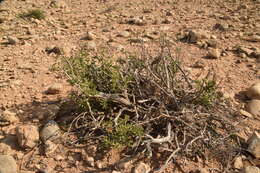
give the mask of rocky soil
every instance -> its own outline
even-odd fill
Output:
[[[145,173],[151,172],[154,167],[153,162],[145,160],[122,160],[119,151],[113,150],[102,156],[97,150],[95,146],[88,146],[73,148],[68,147],[60,142],[64,136],[62,130],[54,120],[60,110],[60,101],[65,101],[73,88],[67,83],[66,78],[60,72],[54,71],[61,56],[70,57],[82,49],[95,53],[99,53],[105,50],[113,57],[121,56],[125,52],[135,52],[140,50],[140,46],[145,46],[156,52],[158,46],[155,42],[163,36],[170,44],[174,53],[178,47],[178,55],[185,69],[194,80],[204,78],[208,71],[214,72],[220,91],[225,98],[230,100],[233,106],[229,109],[237,109],[237,121],[233,122],[240,128],[236,135],[245,141],[246,145],[244,149],[246,154],[240,153],[230,164],[235,172],[254,173],[259,173],[260,159],[260,52],[260,0],[217,0],[213,1],[201,0],[132,0],[128,1],[124,0],[0,0],[0,173],[22,173],[39,172],[43,173],[82,172],[103,172],[122,173],[126,172]],[[164,172],[197,172],[201,173],[220,172],[221,166],[217,161],[211,160],[202,161],[201,159],[191,160],[181,159],[174,162]],[[33,9],[41,9],[44,13],[45,19],[22,18],[21,14]]]

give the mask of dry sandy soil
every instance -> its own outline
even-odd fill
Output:
[[[62,50],[64,56],[71,56],[82,48],[89,49],[93,52],[99,52],[107,48],[110,54],[115,57],[122,54],[122,50],[133,52],[138,50],[139,42],[155,50],[157,46],[154,41],[164,33],[171,44],[173,53],[176,47],[180,49],[179,56],[185,68],[193,78],[203,78],[209,70],[215,73],[220,89],[226,97],[231,99],[234,105],[239,106],[244,104],[239,93],[259,80],[260,74],[260,13],[260,1],[255,0],[216,0],[212,1],[200,0],[128,0],[59,0],[55,1],[45,0],[3,0],[0,4],[0,111],[10,110],[20,117],[20,121],[14,125],[4,126],[0,128],[0,136],[4,137],[15,134],[15,127],[20,124],[29,123],[38,125],[42,122],[37,113],[39,108],[48,105],[52,105],[61,100],[66,99],[72,88],[66,81],[65,77],[59,73],[53,71],[54,64],[58,62],[59,55],[45,51],[55,46]],[[92,170],[99,172],[112,172],[113,169],[103,170],[86,165],[81,157],[84,148],[71,149],[61,145],[54,155],[48,157],[36,152],[32,154],[14,145],[13,151],[18,165],[21,165],[22,169],[28,171],[36,171],[40,169],[53,173],[64,172],[81,172]],[[178,164],[171,165],[165,172],[189,172],[194,171],[198,168],[211,168],[212,172],[220,166],[216,163],[203,163],[196,161],[181,160]],[[184,33],[189,30],[200,30],[209,34],[210,43],[201,42],[195,43],[184,42],[177,39],[179,33]],[[246,119],[245,124],[241,126],[241,135],[246,139],[255,130],[260,130],[259,121]],[[45,12],[46,18],[41,20],[33,19],[23,19],[18,15],[32,9],[40,9]],[[101,162],[103,167],[120,160],[120,155],[112,150]],[[62,85],[61,93],[50,95],[45,93],[48,86],[57,83]],[[210,49],[216,49],[220,55],[213,58],[206,58]],[[89,31],[89,40],[83,39]],[[32,158],[29,164],[25,165],[28,161],[28,157]],[[244,50],[237,52],[239,46]],[[120,172],[128,172],[126,169]],[[210,44],[212,48],[206,46]]]

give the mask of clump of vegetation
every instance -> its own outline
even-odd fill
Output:
[[[218,97],[218,95],[216,91],[217,88],[216,83],[214,80],[208,80],[202,79],[204,80],[198,80],[196,81],[198,86],[197,86],[201,92],[198,94],[200,94],[197,100],[196,99],[196,103],[200,104],[204,106],[211,106],[215,99],[216,101]]]
[[[107,121],[103,123],[103,126],[106,131],[107,134],[103,139],[102,143],[105,148],[126,147],[124,146],[130,147],[134,144],[136,136],[137,137],[142,137],[144,133],[142,127],[135,124],[130,121],[128,116],[123,117],[125,118],[120,118],[119,117],[117,126],[114,126],[114,121],[112,120]]]
[[[101,56],[94,56],[81,52],[78,56],[70,58],[64,60],[63,67],[66,75],[71,83],[78,88],[78,93],[73,96],[74,102],[78,104],[80,108],[79,113],[71,123],[69,131],[79,135],[79,142],[88,141],[92,138],[98,139],[101,145],[107,148],[113,147],[132,146],[136,152],[140,149],[150,156],[164,143],[172,144],[163,152],[168,152],[169,157],[165,163],[165,167],[170,160],[178,154],[184,156],[195,157],[207,150],[217,149],[219,145],[228,145],[229,141],[223,144],[223,140],[228,141],[224,135],[231,132],[234,127],[222,118],[215,110],[220,109],[225,109],[217,94],[217,88],[215,80],[208,76],[200,81],[190,79],[182,68],[177,53],[174,57],[166,46],[162,46],[159,54],[152,56],[147,52],[143,52],[141,57],[135,57],[129,56],[125,58],[112,61],[109,57]],[[221,128],[221,133],[217,130]]]
[[[24,18],[32,18],[40,20],[45,18],[45,16],[44,11],[43,11],[39,9],[32,9],[34,10],[30,10],[27,12],[21,13],[19,16],[19,17]]]

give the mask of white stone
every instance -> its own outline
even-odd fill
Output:
[[[246,111],[253,115],[257,117],[260,117],[260,100],[259,100],[253,99],[255,100],[252,100],[248,103],[247,103],[245,107],[245,111]]]
[[[235,158],[233,166],[234,166],[234,168],[238,169],[242,169],[243,167],[243,160],[241,156],[239,156]]]
[[[258,82],[254,84],[249,88],[248,89],[246,92],[246,95],[251,99],[256,99],[260,100],[260,82]]]

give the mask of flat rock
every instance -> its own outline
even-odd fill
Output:
[[[243,38],[246,40],[252,42],[260,42],[260,36],[256,35],[254,35],[252,36]]]
[[[252,136],[249,138],[247,144],[248,142],[248,146],[247,150],[252,154],[258,159],[260,158],[260,134],[256,132],[254,132]]]
[[[6,155],[0,155],[0,173],[17,173],[17,167],[16,162],[12,156]]]
[[[119,35],[116,36],[121,37],[125,37],[126,38],[130,36],[130,33],[127,31],[123,31],[117,34]]]
[[[242,45],[242,46],[237,47],[236,51],[240,54],[243,53],[247,55],[247,56],[251,56],[254,52],[255,51],[251,49],[253,48],[247,47]]]
[[[22,125],[16,128],[16,133],[18,141],[18,142],[20,146],[21,147],[25,149],[30,149],[37,145],[39,140],[39,136],[38,127],[31,125]]]
[[[51,120],[52,121],[50,121],[46,124],[45,125],[43,128],[40,133],[40,137],[41,139],[44,143],[49,140],[52,141],[53,141],[59,138],[60,136],[60,129],[57,123],[56,122]]]
[[[251,118],[254,118],[254,116],[250,113],[246,111],[241,109],[239,112],[241,115]]]
[[[260,100],[260,82],[258,82],[254,84],[249,88],[248,89],[246,92],[246,95],[251,99],[256,99]]]
[[[260,173],[260,169],[258,167],[252,166],[247,166],[247,167],[243,169],[241,173]]]
[[[253,100],[250,101],[250,102],[246,104],[245,109],[246,111],[253,115],[257,117],[260,117],[260,100],[253,99]]]

